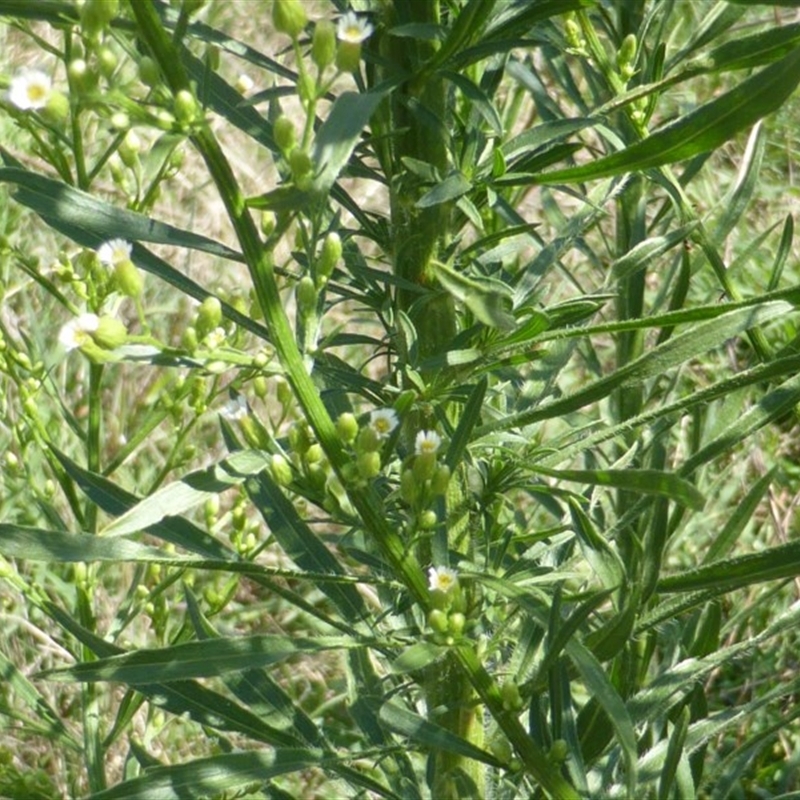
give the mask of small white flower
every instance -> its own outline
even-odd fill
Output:
[[[10,103],[22,110],[31,110],[40,109],[46,106],[52,89],[52,82],[48,75],[38,69],[23,70],[11,80],[7,96]]]
[[[105,242],[97,249],[96,253],[101,263],[109,267],[115,267],[122,262],[130,260],[132,249],[132,244],[122,238],[116,238]]]
[[[417,455],[430,454],[435,454],[438,450],[441,444],[441,439],[437,433],[433,431],[419,431],[415,440],[415,452]]]
[[[431,591],[437,591],[448,594],[454,591],[458,585],[458,577],[456,571],[446,567],[431,567],[428,572],[429,580],[429,587]]]
[[[91,340],[91,334],[97,331],[99,324],[99,318],[96,314],[90,313],[84,313],[64,324],[59,333],[58,339],[60,344],[68,351],[78,348],[87,343]]]
[[[234,85],[235,89],[241,94],[246,95],[254,88],[254,80],[248,74],[241,74],[237,79]]]
[[[222,409],[220,413],[226,420],[233,421],[237,421],[242,419],[248,415],[249,411],[247,401],[243,395],[237,395],[230,399]]]
[[[347,42],[353,44],[360,44],[368,38],[373,32],[373,27],[365,17],[360,17],[351,11],[349,11],[339,18],[337,25],[337,38],[341,41]]]
[[[370,416],[370,425],[379,439],[386,439],[398,425],[398,420],[396,412],[390,408],[386,408],[373,411]]]
[[[203,340],[204,346],[211,350],[217,349],[225,342],[226,336],[226,332],[224,328],[220,327],[216,327],[205,336]]]

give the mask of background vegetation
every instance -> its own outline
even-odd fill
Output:
[[[0,115],[0,333],[0,555],[0,796],[121,798],[778,797],[800,791],[797,650],[799,547],[796,543],[799,273],[793,227],[800,22],[793,3],[549,0],[363,0],[353,3],[0,0],[1,78],[8,86]]]

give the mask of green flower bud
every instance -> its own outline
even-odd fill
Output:
[[[307,476],[312,486],[315,490],[320,492],[324,491],[326,485],[328,474],[326,467],[321,464],[312,464],[307,466]]]
[[[198,310],[195,321],[195,327],[197,331],[198,338],[202,340],[211,332],[221,325],[222,319],[222,308],[219,299],[213,296],[209,296],[203,301]]]
[[[566,19],[564,26],[566,40],[569,47],[575,50],[583,50],[586,44],[585,40],[582,38],[580,26],[575,20],[576,19],[570,17]]]
[[[414,505],[419,497],[419,489],[418,484],[411,469],[406,469],[401,473],[400,489],[400,493],[403,500],[410,505]]]
[[[98,328],[91,333],[92,338],[97,345],[103,349],[112,350],[124,344],[127,339],[127,331],[124,324],[119,320],[110,316],[104,316],[99,319]]]
[[[80,19],[82,29],[89,39],[98,39],[101,32],[116,15],[119,8],[119,0],[86,0],[81,8]]]
[[[377,433],[372,426],[364,426],[359,432],[356,441],[355,447],[358,452],[374,452],[379,450],[381,446],[381,441]]]
[[[444,495],[447,491],[451,474],[449,468],[445,465],[437,465],[430,480],[431,480],[430,488],[434,495]]]
[[[461,636],[464,630],[466,622],[466,618],[464,614],[460,612],[454,612],[449,615],[448,622],[449,631],[455,636]]]
[[[138,155],[141,149],[141,140],[132,128],[126,133],[125,137],[121,143],[118,151],[121,159],[128,168],[133,169],[138,161]]]
[[[358,454],[356,462],[360,476],[365,479],[369,479],[377,477],[381,471],[381,461],[379,452],[374,451],[366,451]]]
[[[307,425],[304,421],[293,423],[288,432],[288,440],[291,450],[301,456],[304,455],[312,444]]]
[[[67,68],[68,79],[71,87],[79,93],[84,93],[90,91],[96,87],[96,76],[84,59],[73,59],[69,64]]]
[[[334,270],[342,255],[342,243],[339,235],[335,232],[329,232],[325,238],[317,264],[317,275],[326,279],[330,277]]]
[[[293,394],[291,388],[286,380],[278,375],[275,380],[276,395],[279,403],[285,408],[289,406],[293,403]]]
[[[125,112],[115,112],[111,117],[109,121],[112,128],[119,132],[126,131],[130,128],[130,118]]]
[[[262,233],[267,237],[271,236],[275,229],[277,220],[275,213],[272,210],[262,212],[260,220],[260,225]]]
[[[288,159],[289,164],[293,177],[296,181],[307,175],[311,172],[313,165],[309,154],[304,150],[296,146],[289,154]]]
[[[428,624],[432,630],[433,630],[437,633],[443,634],[447,632],[449,627],[449,622],[447,613],[440,609],[435,609],[430,611],[427,618]]]
[[[181,338],[182,345],[189,353],[194,352],[197,348],[199,343],[197,333],[194,327],[188,326],[184,331]]]
[[[336,422],[337,433],[345,444],[350,444],[354,442],[359,432],[359,427],[355,416],[352,413],[346,412],[340,415]]]
[[[312,43],[311,57],[314,62],[320,70],[324,70],[328,66],[333,63],[336,55],[336,28],[334,24],[327,20],[321,20],[316,23]]]
[[[564,739],[556,739],[553,743],[548,753],[548,759],[555,764],[563,764],[569,756],[569,745]]]
[[[429,509],[422,512],[419,517],[418,524],[419,528],[423,530],[431,530],[438,524],[438,518],[436,512],[430,509]]]
[[[296,131],[293,121],[285,115],[281,115],[273,122],[273,137],[278,147],[284,155],[290,153],[295,146],[297,138]]]
[[[511,678],[507,678],[501,686],[501,694],[504,710],[517,711],[523,707],[524,703],[520,693],[518,684]]]
[[[360,63],[362,46],[360,42],[339,41],[336,53],[336,65],[339,70],[343,72],[353,72],[358,70]]]
[[[293,474],[291,466],[285,457],[279,454],[271,456],[270,465],[270,471],[273,478],[278,485],[285,487],[289,486],[292,482],[293,478]]]
[[[140,80],[147,86],[154,87],[160,83],[161,77],[159,68],[156,62],[148,56],[143,56],[138,63],[138,72]]]
[[[253,385],[256,396],[263,400],[268,395],[268,383],[266,378],[262,375],[258,375],[254,380]]]
[[[314,443],[307,449],[305,456],[305,460],[308,464],[320,462],[323,458],[324,454],[322,448],[318,443]]]
[[[135,298],[141,295],[143,287],[143,279],[139,271],[130,259],[124,259],[116,264],[114,268],[114,277],[116,286],[120,293],[128,297]]]
[[[493,737],[489,745],[489,748],[496,758],[505,763],[509,762],[513,755],[513,750],[509,741],[502,733],[498,731],[497,735]]]
[[[111,77],[115,70],[118,64],[118,58],[112,49],[107,46],[102,46],[97,53],[97,61],[99,72],[107,79]]]
[[[295,40],[304,29],[307,22],[307,16],[301,0],[274,0],[272,10],[272,19],[276,30],[289,36]]]
[[[296,299],[299,313],[302,318],[307,318],[311,316],[316,312],[317,296],[317,292],[312,279],[308,276],[304,276],[298,283],[296,287]]]
[[[435,472],[437,464],[436,453],[432,452],[424,452],[415,456],[412,467],[413,474],[417,481],[422,482],[431,479]]]
[[[68,117],[70,110],[70,106],[69,99],[62,93],[56,90],[52,90],[48,96],[46,104],[42,110],[42,114],[50,121],[54,123],[62,123]]]
[[[632,66],[636,58],[637,50],[637,41],[635,33],[630,33],[624,39],[617,54],[617,62],[618,68],[622,71]]]
[[[176,119],[183,125],[189,125],[197,119],[199,109],[194,95],[189,90],[181,90],[175,95],[174,104],[174,111]]]

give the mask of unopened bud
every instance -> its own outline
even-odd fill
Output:
[[[302,456],[305,454],[311,445],[311,440],[307,425],[303,422],[297,422],[291,426],[288,432],[288,438],[289,444],[292,450]]]
[[[460,636],[463,632],[466,622],[466,618],[464,614],[460,612],[454,612],[449,615],[448,624],[449,631],[455,636]]]
[[[277,454],[272,456],[270,463],[270,471],[274,480],[278,485],[286,487],[292,483],[293,475],[291,466],[284,456]]]
[[[286,156],[294,147],[296,143],[296,130],[293,121],[285,115],[281,115],[273,122],[273,137],[277,145]]]
[[[434,495],[444,495],[447,491],[450,479],[450,469],[445,465],[437,465],[430,480],[431,480],[430,488]]]
[[[336,56],[336,28],[333,22],[326,20],[321,20],[316,23],[312,43],[311,57],[314,62],[320,70],[324,70],[328,66],[333,63]]]
[[[69,64],[67,70],[70,86],[80,93],[91,91],[96,86],[96,76],[90,68],[85,60],[75,58]]]
[[[346,412],[340,415],[336,422],[337,432],[344,443],[349,444],[355,441],[358,434],[359,428],[356,418],[352,413]]]
[[[139,271],[130,259],[123,259],[116,263],[114,267],[114,277],[117,288],[121,294],[128,297],[135,298],[140,297],[143,287],[143,279]]]
[[[138,63],[138,71],[140,80],[146,85],[152,88],[159,84],[161,76],[159,68],[156,62],[148,56],[143,56]]]
[[[437,514],[433,510],[429,509],[422,512],[419,517],[418,524],[420,529],[425,530],[430,530],[434,528],[438,522]]]
[[[300,316],[306,318],[313,315],[316,311],[317,297],[317,292],[312,279],[308,276],[304,276],[298,283],[296,287],[296,299]]]
[[[189,125],[197,119],[198,113],[198,106],[194,96],[189,90],[181,90],[175,95],[174,104],[174,111],[176,119],[183,125]]]
[[[209,296],[203,301],[198,310],[195,322],[195,327],[200,340],[204,339],[207,335],[219,327],[222,321],[222,308],[219,299],[213,296]]]
[[[406,469],[401,473],[400,490],[400,494],[404,501],[410,505],[414,504],[418,498],[419,494],[419,490],[417,482],[411,469]]]
[[[427,618],[429,626],[437,633],[443,634],[448,632],[449,626],[449,621],[447,613],[440,609],[435,609],[430,611]]]
[[[317,264],[317,273],[319,277],[327,279],[331,276],[342,255],[342,243],[339,235],[335,232],[329,232],[325,238]]]
[[[415,456],[413,461],[412,470],[415,478],[420,482],[431,479],[435,472],[437,464],[435,452],[424,452]]]
[[[118,64],[118,58],[112,49],[107,46],[102,46],[97,53],[97,63],[100,73],[107,79],[111,77]]]
[[[119,147],[118,151],[121,159],[127,167],[132,169],[136,164],[138,160],[138,155],[141,149],[141,140],[134,130],[129,129]]]
[[[361,42],[339,41],[336,53],[336,65],[339,70],[343,72],[353,72],[358,70],[360,64],[362,47]]]
[[[296,146],[289,154],[288,159],[289,164],[293,177],[296,181],[303,178],[311,172],[313,164],[309,154],[304,150]]]
[[[127,331],[124,324],[115,317],[107,316],[103,316],[99,320],[97,329],[91,333],[92,338],[97,345],[103,349],[112,350],[124,344],[127,339]]]
[[[272,10],[272,19],[276,30],[289,36],[293,39],[296,39],[304,29],[307,22],[307,18],[305,10],[300,0],[274,0]]]
[[[267,237],[271,236],[275,229],[277,220],[275,213],[270,210],[261,212],[260,225],[262,233]]]
[[[376,477],[380,474],[381,468],[381,463],[380,454],[375,451],[366,451],[358,454],[357,459],[357,465],[359,473],[362,478],[369,479]]]

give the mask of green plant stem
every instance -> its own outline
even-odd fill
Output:
[[[101,470],[102,403],[101,388],[103,369],[103,364],[90,363],[89,382],[87,444],[87,468],[92,472],[99,474]],[[86,530],[93,533],[96,531],[97,513],[97,506],[90,500],[87,507],[86,518]]]

